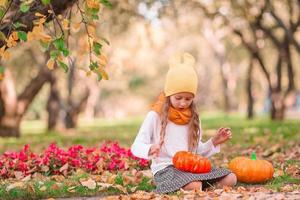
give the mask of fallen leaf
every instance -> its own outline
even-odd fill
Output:
[[[60,188],[58,184],[56,183],[54,183],[51,187],[52,190],[58,190]]]
[[[8,192],[12,189],[17,188],[23,188],[24,186],[24,182],[17,182],[13,183],[6,187],[6,191]]]
[[[112,187],[116,188],[126,194],[128,193],[126,188],[124,186],[120,185],[116,185]]]
[[[68,169],[68,163],[67,163],[61,167],[59,171],[61,172]]]
[[[84,174],[86,174],[86,172],[81,169],[77,169],[75,174],[78,176],[80,176]]]
[[[280,191],[285,192],[289,192],[293,191],[294,188],[290,185],[286,185],[282,187],[281,186]]]
[[[70,186],[67,190],[67,191],[72,193],[77,192],[75,190],[76,186],[72,186],[71,188]]]
[[[61,175],[53,175],[52,177],[51,175],[51,180],[55,180],[57,182],[63,182],[65,179],[65,177]]]
[[[42,166],[41,169],[41,171],[46,172],[50,171],[49,170],[49,167],[47,166]]]
[[[42,186],[42,187],[38,189],[41,191],[46,191],[47,189],[47,187],[46,186]]]
[[[25,177],[20,181],[27,182],[30,180],[31,180],[31,175],[29,175]]]
[[[276,170],[274,174],[273,173],[273,177],[277,177],[282,176],[284,175],[284,171],[282,170]]]
[[[113,184],[114,182],[115,184],[115,180],[117,176],[116,174],[113,174],[108,178],[107,183]]]
[[[23,172],[19,171],[14,171],[14,175],[17,180],[19,180],[23,178],[24,176]]]
[[[95,189],[97,185],[95,181],[90,178],[86,181],[82,181],[81,184],[89,189],[94,190]]]

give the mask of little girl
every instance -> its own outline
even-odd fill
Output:
[[[189,151],[208,157],[216,153],[220,152],[220,145],[231,138],[231,131],[227,128],[221,128],[217,131],[216,135],[206,142],[202,144],[201,139],[202,134],[197,110],[193,101],[196,94],[198,81],[196,72],[193,67],[195,60],[190,54],[185,53],[174,57],[169,61],[170,68],[167,74],[165,83],[164,92],[159,96],[158,101],[152,106],[152,110],[147,115],[131,148],[132,153],[138,157],[152,160],[151,166],[151,170],[154,175],[154,179],[157,193],[166,193],[173,192],[181,188],[185,190],[202,189],[216,182],[220,186],[234,186],[236,183],[236,176],[227,169],[217,168],[213,168],[210,173],[197,174],[181,171],[175,168],[172,163],[172,159],[176,152],[181,151]]]

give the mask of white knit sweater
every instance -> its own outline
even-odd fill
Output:
[[[151,159],[148,154],[150,149],[151,145],[155,144],[159,144],[161,124],[159,115],[155,111],[150,111],[147,115],[139,131],[131,148],[132,153],[137,157],[152,160],[151,166],[151,170],[153,175],[157,172],[172,164],[172,159],[174,155],[177,151],[188,151],[188,125],[178,125],[170,121],[168,121],[164,143],[157,158]],[[220,153],[220,145],[214,146],[211,139],[204,143],[201,142],[201,133],[200,138],[197,150],[197,153],[205,157],[208,157],[216,153]]]

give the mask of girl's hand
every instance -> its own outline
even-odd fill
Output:
[[[153,158],[157,157],[159,153],[160,149],[160,146],[157,144],[153,144],[150,148],[148,155]]]
[[[218,129],[217,133],[212,139],[212,141],[214,145],[215,146],[219,144],[221,144],[225,142],[231,138],[232,137],[231,134],[231,129],[229,128],[225,128],[221,127],[223,128]]]

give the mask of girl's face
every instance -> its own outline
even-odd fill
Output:
[[[194,95],[192,93],[186,92],[181,92],[183,93],[178,93],[170,96],[170,100],[171,104],[175,109],[179,110],[183,110],[190,107],[194,98]]]

